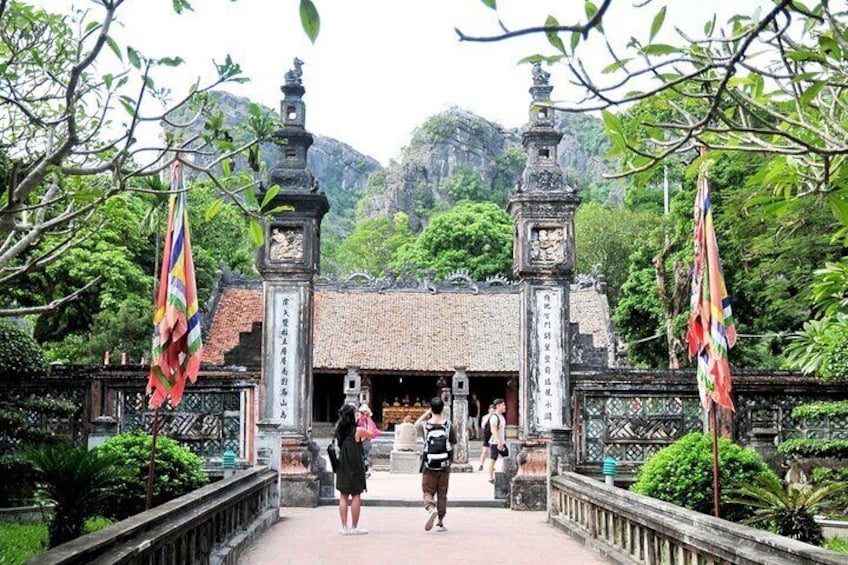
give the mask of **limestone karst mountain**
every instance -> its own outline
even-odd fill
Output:
[[[349,233],[357,220],[400,212],[408,214],[413,229],[420,230],[433,212],[450,207],[461,197],[505,203],[523,169],[525,156],[521,144],[521,131],[517,128],[510,129],[462,109],[454,107],[429,118],[414,130],[408,145],[401,150],[400,159],[383,168],[376,160],[340,141],[313,133],[315,141],[308,155],[308,163],[332,207],[323,224],[324,233],[339,242]],[[601,121],[587,115],[562,115],[557,123],[564,135],[559,147],[559,161],[566,171],[570,182],[588,196],[615,203],[620,200],[620,187],[601,177],[612,168],[605,156],[610,148]],[[250,103],[248,99],[223,92],[213,92],[219,108],[224,113],[224,126],[234,129],[248,118]],[[276,156],[275,147],[271,143],[261,146],[261,161],[270,169]],[[236,168],[248,166],[245,160],[236,160]]]

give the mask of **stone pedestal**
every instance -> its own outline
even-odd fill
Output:
[[[288,437],[284,436],[280,443],[280,506],[313,507],[318,505],[320,494],[320,475],[322,465],[316,459],[318,450],[314,443],[308,440],[304,440],[299,436]]]
[[[535,511],[547,509],[548,469],[548,445],[551,440],[539,439],[522,441],[520,450],[516,457],[516,462],[518,466],[516,475],[513,479],[511,484],[510,505],[513,510],[531,510]]]
[[[395,431],[395,439],[393,448],[390,454],[390,471],[393,473],[416,473],[420,472],[421,456],[417,441],[417,433],[414,425],[410,423],[401,423],[396,426]]]
[[[91,428],[88,435],[87,448],[90,450],[100,445],[117,434],[117,421],[113,418],[109,416],[100,416],[91,422]]]

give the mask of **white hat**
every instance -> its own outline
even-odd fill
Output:
[[[371,412],[370,408],[367,403],[362,403],[359,407],[358,411],[361,413],[366,413],[370,414]]]

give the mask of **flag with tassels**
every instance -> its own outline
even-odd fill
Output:
[[[698,190],[695,202],[694,259],[691,288],[691,307],[687,335],[689,358],[697,357],[697,377],[702,404],[706,410],[710,408],[710,400],[733,410],[728,352],[735,344],[736,332],[730,302],[721,268],[711,206],[709,177],[703,167],[698,179]]]
[[[200,318],[189,232],[185,190],[183,185],[182,165],[177,161],[171,168],[171,192],[168,223],[163,253],[156,305],[150,374],[147,387],[151,407],[158,408],[169,398],[171,406],[175,406],[180,402],[187,379],[195,383],[199,369],[202,344],[201,339]]]

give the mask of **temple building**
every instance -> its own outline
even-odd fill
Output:
[[[457,365],[466,367],[470,389],[485,404],[498,397],[507,399],[507,424],[518,424],[517,384],[519,356],[519,286],[505,281],[475,282],[460,273],[443,282],[419,282],[412,277],[392,281],[376,280],[360,275],[343,282],[320,281],[315,291],[313,420],[317,422],[331,422],[344,399],[344,375],[354,366],[370,390],[376,421],[383,422],[382,408],[408,398],[410,405],[438,394],[440,379],[450,379]],[[263,298],[261,282],[247,282],[225,274],[209,304],[203,362],[210,365],[259,367],[261,355]],[[603,277],[579,275],[570,290],[570,306],[572,330],[571,361],[578,366],[608,367],[615,364],[615,349]]]

